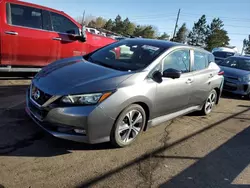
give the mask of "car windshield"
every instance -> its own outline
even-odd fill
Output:
[[[234,55],[234,53],[230,52],[220,51],[216,51],[218,52],[213,52],[213,55],[216,57],[223,58],[227,58]]]
[[[250,57],[249,59],[247,58],[229,58],[225,60],[219,65],[222,66],[233,68],[244,70],[250,71]]]
[[[114,43],[103,48],[97,51],[91,55],[86,58],[89,61],[93,63],[99,64],[103,66],[118,70],[125,71],[133,71],[140,70],[146,67],[150,64],[161,54],[167,49],[164,47],[159,46],[155,44],[148,43],[144,41],[122,40],[121,41]]]

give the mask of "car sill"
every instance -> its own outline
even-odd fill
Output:
[[[169,114],[159,117],[153,119],[148,122],[149,127],[152,127],[160,124],[175,118],[181,116],[188,114],[192,112],[200,110],[202,108],[199,106],[193,106],[188,108],[187,108],[183,110]]]

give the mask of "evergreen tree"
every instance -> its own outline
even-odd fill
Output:
[[[188,38],[188,44],[191,45],[203,47],[207,46],[206,45],[207,32],[207,28],[206,24],[207,22],[206,20],[206,16],[204,15],[202,15],[198,22],[194,23],[194,25],[191,32],[189,33]]]
[[[113,30],[114,25],[112,20],[110,19],[105,23],[104,28],[105,29],[111,31]]]
[[[207,31],[206,45],[206,49],[210,51],[214,48],[219,47],[223,47],[229,44],[230,39],[229,39],[227,31],[223,29],[224,23],[223,25],[223,21],[218,18],[214,18],[211,23],[207,28],[208,28]]]
[[[250,54],[250,36],[249,34],[249,39],[247,40],[246,38],[243,42],[244,50],[245,54]]]
[[[188,30],[186,26],[186,23],[183,23],[183,24],[178,31],[175,38],[174,39],[175,42],[178,42],[183,43],[187,42],[187,34]]]

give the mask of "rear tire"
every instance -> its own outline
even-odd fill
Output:
[[[125,147],[132,144],[136,140],[143,130],[146,123],[146,114],[144,110],[141,106],[136,104],[133,104],[124,109],[118,117],[115,123],[111,132],[110,139],[112,144],[117,147]]]
[[[250,92],[246,97],[246,99],[250,100]]]
[[[201,111],[202,116],[203,115],[207,115],[211,113],[216,104],[216,103],[218,96],[216,90],[213,89],[210,93]]]

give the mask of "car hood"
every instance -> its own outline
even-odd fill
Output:
[[[236,78],[242,77],[250,73],[250,71],[243,70],[239,69],[233,68],[228,67],[220,66],[221,70],[225,71],[224,72],[224,73],[225,76],[236,77],[234,78],[238,77]]]
[[[66,95],[71,94],[92,93],[97,92],[108,91],[116,89],[118,85],[132,75],[132,72],[125,72],[119,71],[101,66],[93,63],[88,62],[81,57],[74,57],[60,60],[53,63],[44,68],[36,75],[32,81],[34,85],[46,93],[53,95]]]

